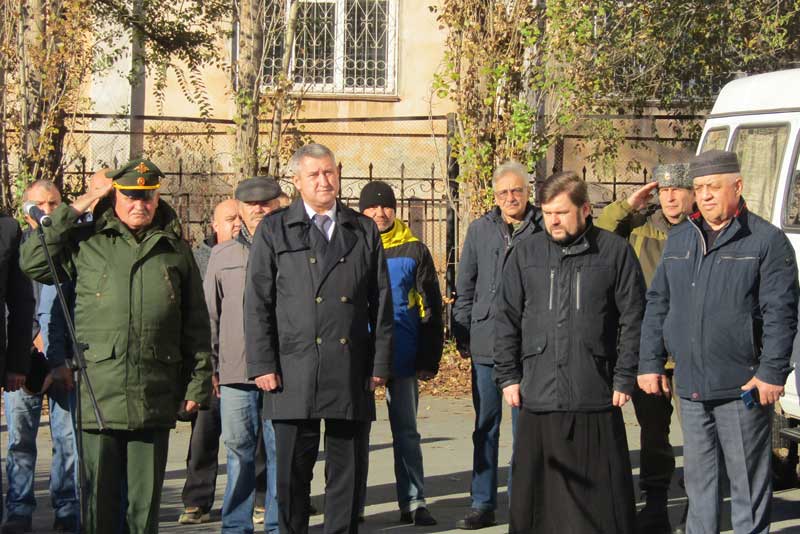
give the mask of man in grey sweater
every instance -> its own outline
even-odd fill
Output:
[[[274,431],[269,421],[261,421],[260,408],[262,401],[261,392],[247,376],[244,340],[243,307],[246,272],[252,238],[258,224],[265,215],[279,207],[278,197],[281,191],[277,181],[268,177],[256,177],[240,182],[235,193],[242,225],[236,238],[216,246],[212,251],[204,281],[204,292],[211,322],[212,354],[218,374],[221,406],[222,434],[227,451],[227,481],[222,510],[222,532],[253,532],[253,514],[256,485],[256,472],[255,459],[260,427],[263,423],[263,435],[267,461],[267,482],[265,504],[265,532],[277,532],[278,526],[275,470],[275,442]]]

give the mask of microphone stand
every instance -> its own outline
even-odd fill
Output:
[[[86,506],[86,476],[83,457],[82,420],[81,392],[82,384],[85,380],[86,390],[91,403],[99,430],[105,430],[106,426],[95,396],[86,368],[86,361],[83,352],[88,349],[88,345],[78,342],[72,317],[61,287],[56,266],[48,248],[42,226],[49,226],[52,222],[48,219],[42,218],[37,226],[37,232],[50,272],[56,290],[62,313],[69,335],[73,350],[73,356],[68,363],[73,373],[75,388],[75,409],[74,426],[78,461],[79,485],[80,527],[81,532],[85,532]]]

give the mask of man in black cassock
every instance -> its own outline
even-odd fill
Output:
[[[520,407],[512,466],[514,489],[511,498],[509,533],[554,532],[565,534],[632,534],[635,530],[635,506],[630,462],[621,407],[628,401],[635,388],[639,339],[645,299],[645,287],[640,266],[630,245],[622,238],[593,225],[586,184],[573,172],[555,174],[545,181],[539,193],[546,230],[517,245],[505,265],[495,327],[495,379],[509,405]]]

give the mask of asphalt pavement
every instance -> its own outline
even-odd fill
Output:
[[[472,441],[473,411],[470,399],[457,399],[421,397],[419,411],[419,430],[422,436],[426,481],[426,497],[429,509],[439,523],[433,527],[415,527],[400,523],[395,493],[391,436],[384,402],[379,402],[378,421],[372,426],[366,520],[360,527],[360,533],[456,533],[455,522],[463,516],[470,504],[469,493],[472,459]],[[220,532],[219,511],[226,481],[224,445],[220,451],[220,471],[217,482],[216,500],[211,522],[203,525],[181,526],[176,521],[182,510],[181,491],[185,474],[185,460],[191,426],[182,422],[172,433],[160,518],[160,533],[203,533]],[[39,449],[35,487],[37,509],[34,518],[34,532],[49,534],[53,519],[48,490],[49,471],[51,452],[48,424],[44,420],[37,441]],[[507,409],[503,422],[501,438],[497,525],[480,531],[487,534],[507,533],[507,489],[508,463],[511,453],[511,436],[510,413]],[[800,533],[800,488],[776,492],[773,505],[772,533]],[[677,420],[673,418],[671,438],[676,452],[678,466],[670,497],[670,516],[677,521],[685,502],[685,495],[676,482],[682,473],[682,438]],[[635,484],[639,478],[639,430],[631,406],[624,409]],[[323,510],[323,461],[317,461],[312,486],[312,500],[318,509]],[[323,515],[311,517],[311,533],[322,534]],[[722,513],[725,528],[730,528],[728,503]],[[1,448],[5,454],[7,440],[3,431]]]

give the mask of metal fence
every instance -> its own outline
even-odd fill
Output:
[[[361,189],[370,180],[383,180],[392,186],[398,200],[398,216],[408,222],[417,236],[430,247],[444,289],[449,286],[446,273],[453,276],[459,239],[447,233],[456,231],[454,207],[448,200],[446,171],[448,127],[446,116],[414,116],[410,117],[320,118],[303,120],[292,133],[304,141],[313,141],[328,145],[337,156],[341,177],[340,198],[346,204],[356,208]],[[234,122],[224,120],[204,120],[176,117],[138,117],[136,122],[144,124],[140,131],[132,132],[126,128],[128,116],[86,115],[83,126],[70,132],[70,152],[64,174],[64,188],[67,196],[77,196],[85,190],[86,178],[99,168],[120,166],[126,159],[132,136],[138,136],[144,153],[165,173],[161,194],[177,211],[184,225],[184,237],[192,243],[199,242],[208,232],[214,206],[225,198],[230,198],[234,190],[235,140]],[[290,177],[281,176],[282,186],[290,196],[293,192]]]

